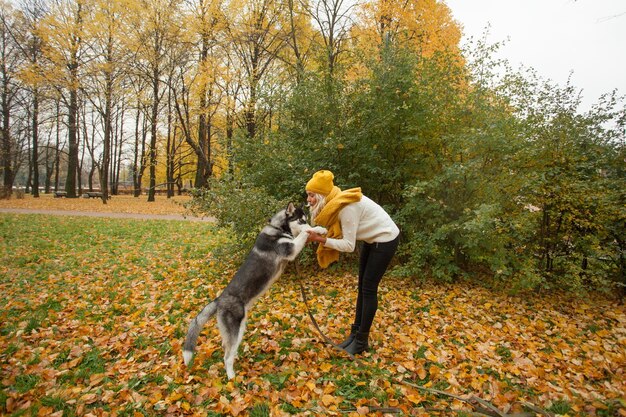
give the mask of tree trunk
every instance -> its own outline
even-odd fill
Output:
[[[245,119],[246,125],[247,135],[249,139],[253,139],[256,135],[256,128],[257,130],[256,121],[256,86],[250,86],[250,98],[245,111]]]
[[[68,198],[73,198],[77,197],[76,188],[77,184],[76,182],[78,171],[78,150],[77,127],[77,110],[78,106],[77,99],[77,91],[73,88],[70,92],[70,100],[68,118],[68,169],[66,180],[65,189]]]
[[[123,125],[125,110],[125,106],[124,101],[122,98],[121,109],[119,116],[115,118],[116,122],[114,133],[111,135],[116,138],[116,143],[119,143],[119,146],[117,150],[117,160],[122,161],[123,140]],[[113,186],[114,194],[117,195],[119,191],[119,186],[121,166],[121,161],[116,166],[116,170],[109,175],[113,178]]]
[[[141,104],[138,100],[135,133],[135,154],[133,166],[133,185],[134,189],[133,193],[134,197],[139,197],[141,194],[142,179],[145,166],[145,147],[147,130],[146,128],[145,117],[140,126]]]
[[[107,204],[109,193],[108,185],[109,183],[109,162],[111,150],[111,142],[112,92],[113,86],[111,74],[108,70],[106,74],[105,93],[105,109],[104,120],[103,159],[100,174],[100,188],[102,196],[102,200],[103,204]],[[107,62],[112,63],[112,39],[109,33],[107,52]]]
[[[79,109],[77,108],[76,118],[77,116],[76,124],[77,128],[76,135],[77,145],[80,150],[80,157],[77,164],[77,176],[78,196],[83,195],[83,188],[82,175],[84,162],[85,148],[85,142],[87,139],[85,136],[84,141],[81,141],[80,120],[81,121],[79,114]],[[84,144],[80,147],[81,142]]]
[[[211,155],[209,130],[207,123],[207,117],[209,100],[207,98],[208,91],[206,82],[203,82],[202,90],[200,94],[200,107],[201,111],[199,115],[198,126],[198,144],[203,156],[198,155],[195,183],[196,188],[205,188],[211,171],[210,153]],[[200,64],[203,65],[208,57],[209,47],[209,38],[206,33],[203,33],[202,40],[202,46],[200,58]]]
[[[38,144],[38,130],[39,98],[38,89],[35,88],[33,92],[33,103],[32,126],[32,156],[31,160],[33,177],[32,178],[32,193],[35,198],[39,198],[39,168],[38,151],[39,153]]]
[[[25,193],[31,193],[32,189],[32,152],[31,143],[29,140],[27,143],[28,171],[28,173],[25,190]],[[28,135],[30,135],[30,131],[29,130]]]
[[[2,101],[2,114],[3,120],[1,136],[2,144],[1,148],[3,175],[3,187],[0,193],[0,198],[11,198],[14,179],[14,174],[12,162],[12,147],[10,131],[10,118],[11,116],[9,94],[7,82],[3,82]],[[6,81],[6,75],[2,78]]]
[[[45,180],[44,191],[47,195],[51,190],[51,185],[53,172],[54,168],[54,160],[50,154],[50,142],[48,139],[48,146],[46,146],[46,150],[45,155],[46,155],[45,164]]]
[[[171,88],[168,93],[167,112],[167,133],[166,156],[166,171],[167,193],[167,197],[168,199],[174,196],[174,190],[173,186],[174,180],[174,171],[175,149],[176,149],[174,141],[172,137],[172,120],[171,97]]]
[[[159,99],[158,100],[159,88],[159,73],[158,68],[155,68],[153,72],[153,77],[152,81],[153,85],[153,96],[151,116],[151,130],[150,153],[150,176],[148,198],[148,202],[155,202],[156,173],[157,155],[156,149],[157,143],[157,123]]]
[[[114,174],[115,170],[115,158],[116,152],[115,150],[117,146],[117,140],[112,130],[108,134],[108,149],[106,157],[107,161],[107,187],[111,195],[116,195],[116,190]],[[105,126],[104,136],[107,135],[106,131],[110,128]],[[106,120],[106,114],[107,111],[105,102],[105,114],[104,116]],[[103,137],[103,147],[105,142],[107,138]],[[105,157],[103,148],[103,159]],[[101,177],[104,172],[102,168]],[[104,122],[106,125],[106,121]]]
[[[55,174],[54,185],[54,190],[59,192],[60,160],[60,154],[61,156],[60,147],[60,103],[57,99],[56,106],[56,137],[55,160],[55,169],[54,176]]]
[[[92,131],[92,135],[89,137],[88,130],[86,112],[86,106],[82,106],[82,112],[81,116],[82,123],[79,124],[82,125],[83,145],[82,152],[83,150],[83,158],[81,162],[81,167],[80,172],[82,172],[82,168],[84,165],[84,153],[86,148],[88,152],[90,160],[89,170],[87,174],[87,187],[88,191],[94,191],[93,184],[93,177],[95,172],[97,168],[94,150],[95,152],[95,125]],[[93,122],[93,111],[92,113],[92,120]],[[95,124],[92,122],[92,126]],[[91,137],[91,140],[88,138]]]
[[[226,151],[228,159],[228,172],[232,178],[234,174],[235,164],[235,158],[233,150],[233,141],[235,120],[234,115],[234,109],[230,108],[232,107],[228,103],[226,113]]]
[[[199,117],[198,134],[198,142],[199,148],[202,153],[202,158],[199,154],[197,160],[196,175],[194,185],[195,188],[202,188],[206,187],[205,173],[207,170],[207,149],[208,145],[206,137],[207,135],[206,120],[206,116],[203,112]],[[202,95],[200,107],[204,108],[206,104],[206,98]]]

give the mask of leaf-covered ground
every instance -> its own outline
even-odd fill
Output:
[[[41,194],[39,198],[35,198],[30,195],[26,195],[23,199],[14,198],[7,200],[0,199],[0,208],[18,208],[48,210],[75,211],[101,213],[127,213],[163,215],[170,214],[186,214],[187,212],[183,204],[191,200],[189,196],[176,196],[169,199],[164,196],[160,195],[156,197],[154,202],[147,203],[147,196],[143,195],[137,198],[129,195],[124,195],[112,196],[106,205],[102,203],[102,199],[92,198],[77,198],[73,199],[61,198],[54,198],[52,194]]]
[[[234,381],[226,380],[215,320],[211,320],[199,340],[198,353],[190,370],[182,364],[181,347],[189,320],[229,281],[233,267],[220,252],[230,240],[207,223],[0,214],[0,370],[0,415],[90,415],[94,416],[209,415],[381,415],[385,412],[408,415],[471,415],[468,404],[444,394],[435,395],[433,389],[467,398],[472,393],[506,413],[522,412],[527,402],[555,414],[612,416],[626,414],[624,394],[626,387],[626,307],[598,297],[581,299],[560,295],[514,297],[466,285],[432,285],[405,278],[386,278],[381,285],[381,304],[372,335],[374,351],[356,362],[323,344],[310,323],[293,274],[284,275],[253,308],[235,368],[238,375]],[[315,269],[305,273],[309,298],[322,329],[337,341],[350,324],[356,279],[352,273],[332,271],[322,273]]]

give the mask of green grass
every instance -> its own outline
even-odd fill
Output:
[[[501,345],[496,346],[496,354],[500,357],[503,362],[510,362],[512,359],[512,354],[509,348],[505,346]]]
[[[33,389],[37,385],[41,378],[39,376],[30,374],[24,374],[22,375],[18,375],[15,380],[15,384],[14,387],[16,391],[20,393],[24,393]]]
[[[550,411],[556,414],[562,415],[567,414],[571,411],[571,405],[568,401],[564,400],[558,400],[553,403],[548,409],[548,411]]]
[[[288,380],[290,375],[288,374],[269,374],[265,376],[265,379],[271,383],[274,388],[278,390],[282,390],[285,386],[286,381]]]
[[[258,403],[260,404],[255,404],[250,410],[249,416],[252,417],[269,417],[270,415],[270,409],[268,405],[264,403]]]
[[[51,397],[47,396],[41,398],[41,403],[43,406],[52,407],[56,411],[63,411],[63,417],[70,417],[75,415],[75,411],[71,405],[67,403],[67,400],[61,397]]]

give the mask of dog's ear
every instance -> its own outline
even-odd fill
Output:
[[[291,202],[290,202],[287,207],[286,210],[286,214],[288,215],[292,215],[295,211],[295,205]]]

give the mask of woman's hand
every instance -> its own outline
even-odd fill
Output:
[[[307,232],[309,235],[307,241],[308,242],[318,242],[324,244],[326,243],[326,238],[323,236],[317,233],[312,230],[308,230]]]

